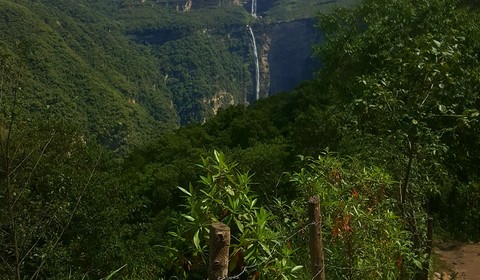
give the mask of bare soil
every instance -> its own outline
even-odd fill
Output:
[[[448,242],[435,243],[434,249],[435,253],[443,264],[437,270],[434,275],[435,280],[439,279],[444,280],[448,279],[465,280],[480,280],[480,243],[470,243]]]

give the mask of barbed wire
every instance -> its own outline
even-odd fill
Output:
[[[324,265],[322,268],[322,269],[317,272],[311,279],[313,280],[314,279],[324,271],[325,267]]]
[[[313,276],[309,279],[314,280],[321,273],[326,270],[352,270],[358,273],[372,272],[378,270],[389,270],[395,267],[387,264],[383,265],[375,265],[359,268],[360,267],[345,266],[341,266],[329,264],[325,264],[320,271],[319,271]],[[246,266],[243,267],[240,273],[236,274],[237,275],[227,277],[226,279],[231,280],[238,280],[246,273],[265,264],[266,263],[275,259],[275,255],[271,255],[271,256],[265,259],[261,262],[257,264]],[[288,242],[296,236],[308,229],[311,226],[320,223],[318,222],[310,222],[299,229],[285,239],[284,242]],[[281,243],[276,243],[272,248],[272,250],[276,249]]]

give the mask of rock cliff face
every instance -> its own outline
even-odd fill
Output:
[[[261,47],[259,51],[260,61],[260,92],[264,94],[262,95],[267,97],[270,90],[270,65],[269,56],[271,48],[271,34],[264,33],[261,39],[262,40]]]
[[[321,42],[323,37],[321,32],[315,26],[315,19],[302,19],[294,21],[254,26],[254,31],[259,54],[260,76],[260,98],[262,98],[282,92],[291,90],[301,82],[312,78],[314,71],[320,67],[320,62],[313,56],[313,46]],[[248,100],[256,100],[253,97]]]
[[[274,24],[264,27],[262,39],[261,60],[261,66],[263,91],[264,95],[273,95],[280,92],[291,90],[303,80],[311,79],[314,71],[320,66],[319,62],[313,56],[313,45],[321,42],[323,37],[320,31],[316,28],[314,19],[302,19],[294,21]]]

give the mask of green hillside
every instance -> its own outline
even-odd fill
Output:
[[[221,6],[208,6],[186,12],[177,10],[157,4],[147,3],[120,7],[117,19],[125,23],[125,30],[128,37],[140,44],[146,45],[160,62],[159,72],[162,76],[164,84],[172,94],[174,104],[180,118],[180,124],[186,124],[196,122],[202,122],[213,115],[219,107],[234,104],[244,104],[252,87],[251,68],[252,61],[245,27],[252,19],[246,11],[240,6],[227,3]]]
[[[21,75],[22,89],[19,93],[19,117],[47,121],[60,121],[84,129],[86,133],[95,135],[98,141],[114,149],[142,142],[166,129],[175,127],[178,122],[175,110],[170,106],[172,97],[162,83],[157,71],[160,64],[148,49],[130,42],[124,35],[121,26],[93,8],[87,8],[78,2],[64,7],[55,3],[46,4],[26,1],[1,1],[0,6],[2,34],[0,40],[3,53],[13,54],[8,59],[14,60],[17,68],[14,75]]]
[[[23,1],[1,1],[0,8],[2,15],[0,41],[3,54],[12,53],[12,59],[21,71],[23,100],[17,104],[22,112],[19,117],[60,121],[83,129],[88,135],[94,135],[98,142],[118,151],[124,151],[168,130],[191,122],[202,122],[214,115],[219,108],[251,101],[254,67],[249,35],[244,26],[256,24],[256,20],[241,6],[225,1],[219,5],[211,1],[195,2],[192,9],[188,11],[177,1],[158,2],[152,1],[112,1],[108,2],[86,1],[65,2],[52,0],[39,2]],[[313,6],[298,2],[291,13],[288,3],[278,2],[268,13],[267,22],[277,17],[280,21],[286,19],[282,14],[288,13],[288,20],[314,16],[317,10]]]

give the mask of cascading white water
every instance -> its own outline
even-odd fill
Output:
[[[255,85],[255,93],[256,99],[257,101],[260,97],[260,78],[259,61],[257,48],[255,38],[253,31],[250,26],[247,26],[247,30],[248,29],[251,36],[253,52],[254,53],[255,73],[255,80],[256,78]]]
[[[256,13],[257,9],[257,0],[252,0],[251,13],[252,16],[256,18],[257,17]]]

